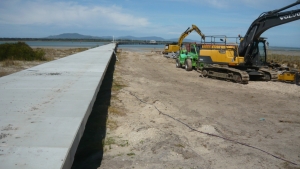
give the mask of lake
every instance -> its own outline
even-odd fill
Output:
[[[104,45],[105,44],[110,43],[108,42],[83,42],[73,41],[75,42],[69,41],[23,41],[31,47],[74,47],[91,48]],[[0,41],[0,44],[7,43],[16,43],[19,41]]]
[[[55,47],[59,48],[60,47],[64,47],[75,48],[73,47],[80,48],[92,48],[104,45],[109,43],[111,42],[91,42],[65,41],[23,41],[31,47]],[[118,48],[121,49],[129,49],[134,51],[138,51],[144,49],[150,49],[154,51],[158,50],[162,50],[164,49],[164,45],[158,45],[154,44],[152,45],[146,44],[148,45],[119,45]],[[280,52],[284,52],[284,51],[288,52],[299,53],[300,52],[300,48],[286,47],[269,46],[269,50],[275,52],[275,53]],[[0,44],[7,43],[15,43],[18,41],[0,41]]]

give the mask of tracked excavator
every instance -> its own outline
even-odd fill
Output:
[[[192,25],[192,28],[188,27],[186,31],[183,32],[179,38],[177,44],[176,42],[168,44],[166,44],[164,49],[163,54],[169,57],[176,58],[177,58],[178,55],[181,47],[182,45],[183,40],[192,32],[195,31],[202,37],[202,40],[205,40],[205,36],[196,25]],[[172,56],[169,55],[171,54]]]
[[[197,45],[200,50],[197,65],[197,69],[201,70],[203,76],[211,77],[229,80],[239,83],[247,84],[250,79],[260,79],[268,81],[271,80],[277,80],[278,76],[276,72],[269,69],[267,65],[266,38],[260,37],[262,33],[271,28],[300,19],[300,9],[285,11],[283,11],[296,5],[300,4],[300,0],[297,0],[296,2],[279,9],[262,13],[250,26],[244,37],[239,37],[241,43],[228,43],[228,37],[224,36],[221,38],[218,36],[210,36],[211,42],[202,42]],[[220,39],[220,42],[216,42],[215,39]],[[210,39],[207,36],[206,39]]]

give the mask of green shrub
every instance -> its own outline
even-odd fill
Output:
[[[289,67],[293,68],[293,66],[294,64],[298,66],[299,69],[300,65],[300,56],[296,55],[296,56],[289,55],[275,54],[269,54],[267,60],[269,62],[273,61],[273,62],[281,64],[285,64]]]
[[[45,56],[45,52],[41,49],[35,51],[29,46],[24,42],[19,42],[15,43],[9,43],[1,44],[0,47],[0,61],[7,60],[7,59],[12,60],[23,60],[28,61],[37,60],[41,60],[43,61],[47,59],[43,56]]]
[[[7,59],[3,61],[2,64],[3,67],[17,66],[19,65],[18,62],[15,61],[10,59]]]

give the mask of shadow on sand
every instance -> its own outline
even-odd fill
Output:
[[[103,156],[103,145],[106,133],[106,120],[108,117],[108,108],[110,104],[111,96],[111,91],[113,80],[114,67],[116,61],[116,57],[117,56],[113,55],[110,62],[98,93],[90,115],[86,124],[85,130],[77,149],[72,167],[72,169],[90,169],[88,168],[94,169],[98,168],[101,164]]]

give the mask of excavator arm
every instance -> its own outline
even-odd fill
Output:
[[[287,23],[300,19],[300,9],[281,12],[282,11],[286,9],[290,8],[296,5],[300,4],[300,0],[297,0],[296,2],[282,8],[275,10],[267,12],[262,13],[251,25],[248,30],[246,34],[241,41],[241,42],[238,49],[239,55],[240,56],[244,56],[244,58],[246,62],[252,60],[247,57],[251,57],[250,50],[254,44],[253,42],[259,40],[261,34],[267,30],[273,27]]]
[[[188,36],[192,31],[196,31],[201,37],[204,41],[205,40],[205,36],[196,25],[192,25],[192,28],[188,28],[186,31],[182,33],[178,40],[178,44],[180,48],[182,44],[182,43],[186,36]]]

